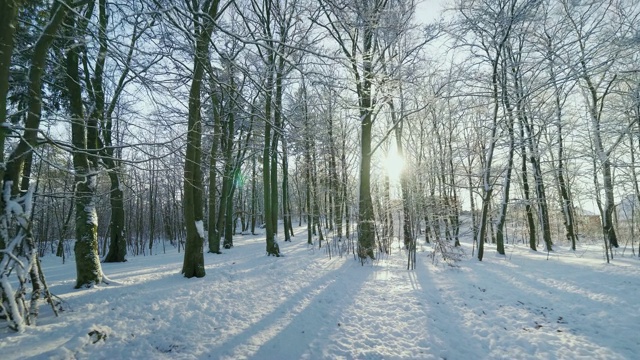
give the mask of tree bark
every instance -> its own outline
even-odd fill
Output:
[[[267,71],[267,78],[265,86],[266,90],[265,103],[265,126],[263,156],[263,186],[264,208],[264,219],[266,235],[266,251],[269,256],[280,256],[279,246],[275,238],[275,228],[273,220],[273,208],[272,201],[277,201],[277,198],[272,200],[272,172],[271,168],[272,164],[272,152],[276,151],[272,147],[272,109],[271,109],[273,85],[273,69]],[[268,66],[272,67],[274,63],[273,55],[270,51],[269,57]]]
[[[99,76],[100,90],[95,92],[102,101],[96,101],[96,109],[100,106],[101,119],[102,145],[101,157],[106,167],[110,181],[110,203],[111,207],[110,240],[109,250],[104,260],[106,262],[126,262],[127,233],[125,224],[124,191],[122,187],[122,180],[121,153],[114,151],[113,142],[113,113],[126,84],[128,78],[136,44],[143,30],[138,28],[138,23],[135,24],[123,70],[118,81],[108,108],[104,110],[104,95],[102,89],[102,69]],[[100,41],[101,53],[106,55],[107,47],[106,31],[108,19],[105,0],[100,0]],[[103,60],[100,60],[100,69],[104,66]],[[116,121],[116,132],[118,127]]]
[[[258,200],[256,192],[257,188],[256,180],[257,176],[256,167],[256,156],[255,153],[252,157],[252,174],[251,207],[251,234],[256,236],[255,229],[256,225],[257,209],[257,202]]]
[[[218,14],[219,0],[214,0],[205,3],[210,7],[202,10],[207,16],[202,16],[196,13],[194,8],[196,43],[195,41],[194,67],[188,105],[189,111],[184,176],[184,218],[186,230],[186,240],[182,273],[187,278],[205,276],[203,248],[204,239],[203,228],[203,208],[201,158],[201,137],[202,133],[201,110],[201,90],[204,71],[208,57],[209,44],[213,30],[214,20]]]
[[[22,0],[5,0],[0,3],[0,164],[4,164],[4,153],[6,137],[8,133],[7,104],[7,96],[9,88],[9,81],[11,61],[14,45],[14,36],[17,26],[18,13],[23,4]],[[0,179],[4,179],[5,168],[0,166]],[[0,249],[4,249],[4,239],[0,236]],[[46,49],[43,55],[46,55]]]
[[[558,157],[556,171],[556,176],[559,193],[560,206],[563,217],[563,222],[565,229],[565,234],[568,241],[570,241],[572,250],[576,250],[577,237],[573,203],[571,198],[568,184],[565,179],[564,166],[565,168],[564,150],[562,100],[561,95],[562,87],[558,85],[557,78],[555,71],[555,64],[554,59],[551,55],[549,58],[549,73],[550,79],[553,85],[556,124],[557,128],[558,144]],[[550,54],[554,54],[553,43],[553,37],[545,32],[546,38],[546,44]]]
[[[231,247],[232,235],[233,188],[233,184],[235,172],[235,167],[233,159],[233,152],[235,128],[234,104],[235,96],[232,92],[227,100],[228,105],[225,116],[226,120],[222,125],[221,149],[223,153],[224,163],[222,186],[220,197],[217,223],[215,228],[218,233],[218,237],[224,235],[223,248],[228,249]],[[233,83],[231,71],[229,71],[229,79]],[[231,90],[233,93],[233,84]]]
[[[527,221],[527,225],[529,237],[529,246],[531,250],[537,251],[537,240],[535,222],[533,215],[528,177],[527,160],[527,151],[524,132],[525,125],[520,120],[520,134],[521,144],[520,148],[522,157],[521,169],[521,173],[525,210],[525,214]]]
[[[343,228],[342,230],[343,224],[342,216],[341,186],[338,174],[338,171],[336,159],[336,151],[337,149],[334,134],[333,110],[332,103],[333,100],[330,96],[329,101],[329,107],[328,111],[327,124],[329,143],[329,169],[331,181],[331,189],[333,201],[333,206],[332,213],[333,211],[338,240],[342,238]]]
[[[217,215],[216,210],[217,168],[216,170],[217,162],[218,150],[221,134],[221,112],[219,100],[216,90],[216,85],[212,74],[211,83],[211,95],[214,129],[213,139],[210,151],[209,178],[209,191],[208,206],[209,210],[208,217],[208,239],[209,253],[221,254],[220,247],[220,234]]]
[[[502,255],[505,255],[504,243],[505,239],[504,232],[504,228],[506,220],[510,191],[511,177],[515,147],[514,124],[514,120],[513,109],[510,102],[508,92],[506,86],[503,86],[502,95],[503,104],[507,112],[507,116],[509,137],[509,152],[506,171],[503,183],[503,196],[497,225],[496,234],[497,252]],[[503,81],[506,81],[506,61],[503,61]]]
[[[91,145],[90,141],[96,141],[88,127],[83,114],[82,91],[80,86],[78,48],[75,38],[75,15],[69,15],[65,22],[68,27],[71,40],[66,53],[66,83],[69,99],[69,109],[71,120],[72,143],[74,147],[73,156],[73,162],[75,174],[75,210],[76,242],[74,248],[77,274],[75,288],[90,287],[103,281],[103,276],[98,253],[98,243],[97,232],[98,222],[94,199],[96,190],[97,170],[90,159],[90,151],[95,151],[95,143]],[[84,26],[78,25],[80,31],[84,30]]]
[[[526,138],[526,142],[529,148],[529,161],[532,165],[535,187],[537,198],[537,206],[539,214],[539,219],[543,237],[547,251],[552,251],[553,243],[551,239],[551,234],[548,207],[542,171],[540,163],[540,157],[538,149],[537,140],[534,142],[534,135],[533,124],[529,122],[529,117],[526,112],[523,104],[525,97],[517,77],[515,83],[515,90],[517,99],[516,104],[516,113],[524,127]]]
[[[283,176],[282,185],[282,202],[283,212],[284,234],[285,238],[284,241],[290,242],[293,235],[292,226],[292,222],[289,195],[288,165],[288,155],[286,139],[282,135],[281,141],[283,150],[282,163],[282,178]]]
[[[372,89],[373,71],[372,64],[374,48],[374,32],[375,24],[373,19],[366,22],[364,27],[362,57],[362,80],[356,76],[357,91],[359,99],[359,106],[361,126],[361,137],[360,146],[361,160],[360,167],[358,237],[358,256],[361,262],[371,259],[375,259],[374,251],[375,243],[375,222],[374,211],[371,193],[371,178],[372,142],[373,112]],[[378,11],[382,11],[384,4],[380,9],[376,3],[376,9],[371,9],[372,17],[379,16]],[[367,4],[365,4],[364,12],[368,13]],[[357,68],[354,58],[352,62],[353,67]]]
[[[68,3],[60,3],[56,2],[53,7],[51,18],[34,46],[29,73],[28,104],[28,111],[23,133],[18,144],[10,155],[5,167],[3,180],[12,182],[12,193],[17,195],[27,156],[37,145],[37,135],[41,119],[42,109],[42,76],[45,70],[47,54],[56,34],[67,14],[70,7]],[[6,130],[5,126],[0,126],[0,145],[4,145]],[[5,117],[0,120],[6,122],[6,94],[2,98],[5,105],[2,111]],[[11,11],[18,11],[7,8],[8,26],[13,25],[10,21]],[[9,51],[7,34],[1,33],[5,38],[3,46]],[[0,56],[9,56],[10,61],[11,52]],[[0,85],[0,90],[5,91],[1,87],[5,85]],[[5,3],[10,6],[11,1]],[[4,81],[0,77],[0,84]]]

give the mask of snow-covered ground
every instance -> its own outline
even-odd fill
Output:
[[[470,244],[464,244],[467,257],[456,268],[432,263],[429,257],[430,246],[420,244],[416,270],[406,271],[406,253],[395,246],[389,256],[363,266],[351,256],[329,258],[324,249],[308,248],[302,228],[292,243],[279,242],[285,256],[278,258],[265,256],[264,238],[259,236],[235,236],[235,247],[221,255],[205,254],[207,276],[200,279],[185,279],[180,274],[182,255],[172,248],[165,254],[131,258],[124,264],[103,264],[103,270],[114,283],[75,291],[75,263],[50,256],[43,258],[44,269],[52,292],[61,298],[63,310],[58,318],[43,304],[38,325],[19,335],[0,327],[0,359],[17,359],[408,359],[638,359],[640,352],[640,260],[629,255],[615,258],[612,264],[606,264],[600,244],[582,244],[575,253],[560,245],[550,254],[529,251],[524,245],[508,245],[506,257],[496,256],[490,246],[482,263],[472,258]],[[102,340],[94,331],[106,335]]]

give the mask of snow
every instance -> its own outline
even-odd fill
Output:
[[[195,221],[195,226],[198,233],[199,237],[203,239],[205,238],[205,234],[203,222],[202,220],[199,220]]]
[[[8,278],[4,273],[0,277],[0,282],[3,289],[7,289],[5,291],[10,294],[14,294],[14,291]],[[14,314],[21,314],[18,305],[14,299],[10,299],[8,302],[8,306],[10,307],[10,312]],[[25,324],[24,320],[20,317],[16,317],[16,319],[13,319],[15,326],[20,333],[25,330]],[[0,341],[0,346],[4,342]],[[0,340],[3,337],[0,334]]]
[[[430,245],[419,244],[416,271],[406,271],[406,253],[395,244],[390,255],[363,266],[351,256],[329,258],[324,250],[306,246],[305,228],[299,228],[292,242],[280,243],[284,257],[264,256],[264,236],[235,236],[234,248],[221,255],[205,254],[207,277],[186,279],[180,275],[183,254],[173,249],[165,254],[130,258],[124,263],[104,263],[102,268],[114,282],[89,289],[75,289],[75,264],[49,255],[41,259],[52,292],[62,300],[62,314],[56,319],[47,305],[41,305],[38,326],[30,327],[23,333],[14,333],[0,323],[0,345],[3,360],[30,358],[39,359],[248,359],[636,359],[640,350],[640,313],[636,310],[640,290],[640,261],[627,251],[624,257],[619,253],[610,264],[605,264],[600,243],[579,243],[577,252],[570,251],[568,243],[558,243],[553,253],[529,251],[527,244],[506,244],[507,256],[492,255],[490,244],[482,263],[471,257],[470,239],[462,239],[467,256],[456,268],[430,262]]]
[[[97,211],[95,206],[92,201],[92,203],[86,206],[85,206],[84,210],[86,213],[87,219],[86,223],[90,225],[97,225],[98,223],[98,218]]]

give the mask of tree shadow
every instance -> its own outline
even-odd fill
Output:
[[[415,280],[425,294],[426,304],[424,304],[424,311],[430,320],[427,327],[428,339],[431,349],[430,353],[440,359],[466,359],[481,358],[483,353],[487,352],[488,344],[479,341],[475,335],[476,329],[470,326],[466,313],[462,312],[453,304],[452,299],[463,300],[455,292],[456,278],[465,276],[464,272],[457,268],[449,267],[429,266],[427,257],[418,262],[415,271]]]
[[[333,297],[324,294],[332,294],[341,292],[345,290],[342,280],[348,278],[348,284],[353,288],[349,291],[356,291],[365,281],[367,274],[361,267],[354,262],[341,260],[342,264],[338,267],[331,269],[319,278],[299,289],[267,314],[251,324],[244,330],[208,348],[207,354],[214,357],[234,359],[242,354],[253,353],[253,358],[260,359],[275,358],[286,359],[301,358],[311,340],[322,336],[335,328],[337,324],[327,324],[326,321],[337,309],[332,302]],[[348,277],[344,275],[349,271]]]

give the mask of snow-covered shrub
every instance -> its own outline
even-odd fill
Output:
[[[7,321],[10,328],[20,332],[24,331],[26,326],[35,324],[38,313],[38,302],[43,292],[50,303],[51,300],[37,256],[37,251],[31,231],[31,224],[30,217],[32,206],[32,189],[25,194],[16,198],[11,198],[11,182],[6,182],[2,197],[3,210],[0,214],[0,236],[4,245],[0,250],[0,315]],[[27,294],[30,294],[29,305],[27,299]],[[27,288],[31,283],[31,289]]]
[[[464,254],[464,250],[460,247],[456,247],[453,242],[440,237],[436,237],[432,241],[432,250],[429,256],[431,257],[433,263],[436,264],[440,261],[444,261],[447,265],[452,266],[457,266],[457,263],[463,260]]]

